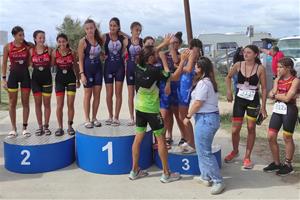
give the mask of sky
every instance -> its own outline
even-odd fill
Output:
[[[142,37],[149,35],[156,36],[182,31],[186,41],[186,34],[184,13],[183,0],[78,0],[0,0],[0,30],[8,31],[10,41],[12,38],[10,32],[13,26],[19,25],[24,28],[26,39],[32,42],[32,34],[35,30],[40,29],[45,31],[48,43],[54,43],[57,32],[55,28],[61,24],[65,16],[69,15],[74,19],[78,19],[84,21],[89,17],[100,23],[101,32],[107,32],[110,18],[117,16],[120,19],[122,31],[130,33],[129,29],[131,22],[138,21],[142,23],[143,27]],[[249,0],[245,1],[239,0],[190,0],[190,5],[193,31],[193,35],[197,36],[202,33],[216,33],[245,32],[248,25],[253,25],[255,32],[267,32],[272,34],[272,36],[277,38],[294,35],[300,35],[300,0]]]

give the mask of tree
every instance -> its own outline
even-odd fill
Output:
[[[65,16],[63,23],[59,26],[56,27],[56,30],[60,33],[64,33],[68,36],[70,48],[77,52],[77,49],[79,41],[85,34],[81,21],[78,19],[72,19],[71,16],[67,15],[68,16]]]

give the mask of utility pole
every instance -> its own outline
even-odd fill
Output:
[[[185,15],[186,27],[187,35],[188,43],[192,40],[193,36],[192,31],[191,16],[190,11],[189,0],[184,0],[184,5]]]

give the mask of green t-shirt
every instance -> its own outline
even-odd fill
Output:
[[[135,105],[135,109],[141,112],[150,113],[159,113],[160,106],[159,101],[159,93],[158,82],[162,80],[167,81],[170,76],[170,73],[166,72],[165,71],[153,66],[149,65],[147,65],[144,67],[138,65],[135,69],[135,82],[136,92]]]

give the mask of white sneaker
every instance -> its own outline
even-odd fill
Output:
[[[172,174],[171,171],[169,175],[167,175],[163,173],[160,179],[161,182],[164,183],[168,183],[176,181],[181,179],[181,175],[178,173],[177,172],[173,173]]]
[[[220,182],[222,183],[214,183],[212,186],[211,190],[211,194],[214,195],[219,194],[223,192],[225,188],[225,186],[224,182]]]
[[[144,170],[140,169],[136,172],[135,172],[131,170],[131,171],[128,177],[130,180],[134,180],[145,177],[149,175],[147,171],[148,170]]]
[[[180,146],[181,150],[182,153],[185,154],[191,154],[196,152],[195,148],[192,147],[187,143],[186,142]]]
[[[201,176],[196,176],[192,179],[194,180],[201,184],[202,184],[208,187],[211,186],[212,186],[212,181],[203,179]]]

